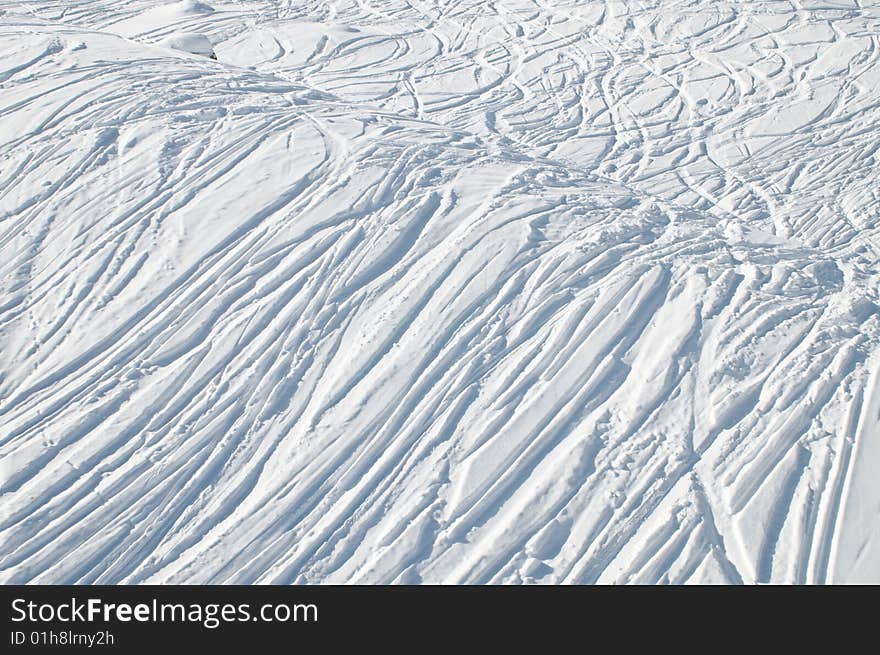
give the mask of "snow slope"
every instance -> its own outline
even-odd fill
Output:
[[[578,2],[574,0],[243,2],[0,1],[0,578],[3,582],[490,583],[880,582],[880,167],[880,4],[867,2]],[[182,33],[210,38],[219,62],[163,46]]]

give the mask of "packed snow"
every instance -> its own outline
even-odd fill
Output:
[[[158,44],[162,46],[189,53],[208,57],[212,59],[217,59],[216,55],[213,50],[213,46],[211,42],[205,35],[197,33],[185,33],[183,34],[173,34],[162,39]]]
[[[880,2],[818,1],[343,0],[176,2],[89,0],[0,1],[0,583],[880,583]]]

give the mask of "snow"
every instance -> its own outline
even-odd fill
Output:
[[[880,6],[876,3],[700,2],[588,3],[565,0],[435,3],[335,2],[0,1],[0,581],[7,583],[785,583],[880,582],[880,229]]]
[[[211,42],[206,35],[197,33],[181,33],[169,35],[158,42],[160,46],[216,59]]]

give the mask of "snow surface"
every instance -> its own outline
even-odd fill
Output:
[[[8,583],[306,582],[491,583],[880,582],[880,4],[866,1],[661,2],[340,0],[197,2],[0,1],[0,581]],[[219,62],[155,46],[172,34],[202,34],[213,43]]]
[[[182,33],[180,34],[173,34],[162,39],[157,43],[161,46],[206,57],[216,58],[211,41],[205,35],[197,33]]]

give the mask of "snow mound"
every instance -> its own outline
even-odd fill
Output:
[[[206,35],[197,33],[176,33],[168,36],[159,41],[157,45],[180,51],[212,58],[216,58],[211,41]]]
[[[216,10],[208,4],[197,0],[180,0],[180,1],[159,7],[158,9],[168,14],[182,16],[188,15],[205,14],[213,13]]]

